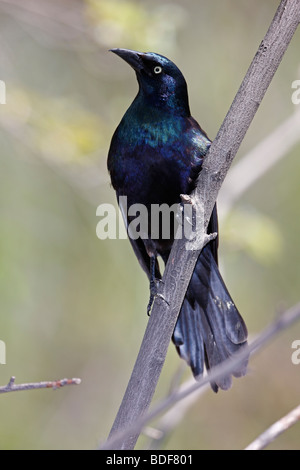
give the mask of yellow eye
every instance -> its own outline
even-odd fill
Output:
[[[162,67],[158,66],[155,66],[153,70],[155,74],[160,74],[162,71]]]

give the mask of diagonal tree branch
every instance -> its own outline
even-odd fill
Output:
[[[219,190],[234,157],[246,133],[300,21],[300,0],[282,0],[266,35],[261,43],[224,121],[206,157],[198,179],[197,188],[192,196],[201,217],[200,225],[202,229],[198,239],[194,243],[190,250],[186,249],[186,239],[175,240],[164,274],[162,294],[168,303],[159,298],[155,301],[138,356],[120,408],[110,433],[110,437],[131,424],[147,411],[153,396],[161,371],[166,356],[167,350],[186,291],[198,257],[206,241],[205,236],[208,224]],[[117,447],[111,446],[110,449],[133,449],[140,433],[136,432],[118,442]]]

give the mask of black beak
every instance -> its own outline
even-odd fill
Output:
[[[117,48],[109,50],[119,56],[124,60],[137,72],[143,69],[144,68],[143,61],[142,59],[145,54],[142,53],[137,51],[126,49]]]

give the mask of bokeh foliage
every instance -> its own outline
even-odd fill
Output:
[[[106,169],[106,157],[112,133],[136,93],[137,87],[132,71],[107,50],[114,47],[125,47],[159,52],[172,58],[183,71],[188,83],[192,113],[213,139],[277,7],[278,1],[240,0],[176,0],[172,2],[127,0],[100,0],[10,1],[0,0],[0,79],[6,81],[7,105],[0,105],[0,297],[1,301],[0,336],[7,346],[7,365],[0,365],[0,383],[5,384],[13,374],[19,382],[49,380],[77,376],[83,379],[82,385],[55,392],[42,390],[1,396],[0,445],[2,449],[93,448],[107,436],[129,377],[147,321],[148,284],[126,240],[98,240],[96,236],[96,207],[103,202],[116,202]],[[299,233],[300,163],[298,145],[242,196],[220,227],[220,262],[225,279],[249,327],[250,336],[254,336],[281,310],[299,301],[300,271]],[[196,402],[165,443],[165,447],[172,449],[240,448],[298,403],[300,367],[291,363],[291,342],[300,337],[300,327],[295,326],[252,360],[248,377],[235,381],[232,391],[216,395],[209,391]],[[238,159],[296,110],[291,99],[291,84],[299,75],[299,30],[289,48],[240,150]],[[168,393],[170,382],[181,361],[171,345],[155,399]],[[300,430],[295,427],[273,444],[272,448],[299,448]]]

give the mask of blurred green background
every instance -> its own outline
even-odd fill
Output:
[[[54,392],[46,390],[6,394],[0,397],[0,448],[5,449],[93,449],[107,437],[128,381],[147,321],[148,282],[138,264],[127,240],[98,240],[96,236],[96,207],[102,203],[116,202],[106,168],[106,158],[112,133],[137,92],[137,85],[132,70],[107,50],[116,47],[158,52],[171,58],[182,70],[188,83],[192,113],[210,137],[214,138],[243,77],[276,11],[279,0],[177,0],[172,2],[135,0],[0,0],[0,79],[6,82],[6,104],[0,105],[0,299],[1,304],[0,337],[6,343],[7,365],[0,365],[0,384],[4,386],[14,374],[18,383],[76,377],[82,378],[82,384]],[[228,287],[247,323],[250,335],[254,337],[281,311],[299,301],[300,271],[299,232],[300,164],[298,143],[269,172],[242,195],[220,226],[220,262]],[[214,394],[208,391],[195,401],[172,432],[165,437],[163,449],[237,449],[245,446],[268,426],[298,404],[300,393],[300,367],[291,363],[291,342],[300,338],[300,325],[295,325],[251,359],[248,377],[234,381],[231,391]],[[285,56],[237,156],[237,161],[297,110],[291,99],[291,83],[300,77],[299,43],[300,35],[298,30]],[[171,344],[155,398],[165,397],[172,380],[182,363]],[[296,425],[271,445],[273,449],[299,449],[300,427]],[[150,445],[143,437],[138,447]],[[190,371],[184,367],[184,378],[190,378]]]

